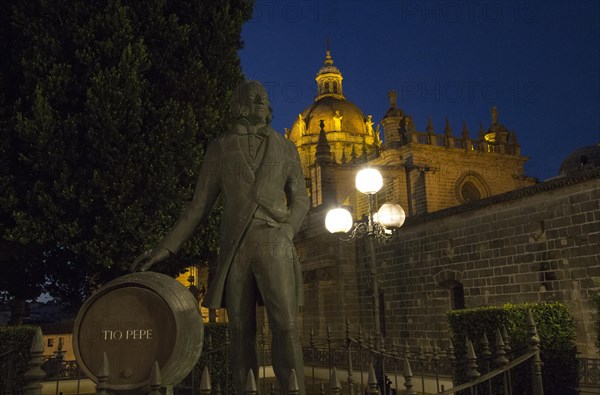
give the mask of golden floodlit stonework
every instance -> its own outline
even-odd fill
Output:
[[[385,190],[378,195],[383,201],[391,201],[402,205],[409,215],[431,212],[517,189],[531,184],[535,181],[524,174],[524,164],[528,158],[521,155],[516,135],[500,122],[497,107],[491,108],[491,123],[486,130],[481,124],[476,136],[472,136],[464,123],[460,135],[455,135],[447,118],[442,133],[437,133],[429,117],[425,130],[418,130],[412,117],[397,105],[396,93],[392,90],[388,95],[391,104],[378,125],[371,115],[366,115],[342,93],[342,72],[334,65],[331,52],[327,50],[324,64],[319,70],[316,77],[318,95],[313,103],[298,115],[290,129],[286,129],[286,137],[297,145],[314,208],[328,201],[331,205],[348,204],[359,208],[354,214],[359,218],[366,207],[366,200],[354,191],[352,175],[358,167],[369,165],[378,167],[387,178]]]

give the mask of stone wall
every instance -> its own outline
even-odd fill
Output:
[[[566,179],[558,179],[489,198],[474,203],[408,219],[394,242],[377,250],[378,269],[385,294],[385,318],[388,334],[397,337],[437,339],[447,337],[446,313],[452,308],[452,286],[463,285],[464,301],[466,308],[509,303],[548,301],[563,301],[570,307],[577,325],[577,342],[581,354],[597,355],[594,345],[595,331],[591,296],[599,290],[600,269],[600,172]]]
[[[460,285],[464,295],[464,304],[466,308],[511,303],[546,301],[562,301],[570,307],[577,325],[577,344],[582,355],[597,356],[594,344],[595,330],[591,296],[599,291],[600,265],[600,171],[593,171],[572,177],[557,179],[437,212],[409,217],[393,241],[376,247],[377,277],[384,302],[385,330],[387,335],[416,345],[416,339],[445,339],[449,336],[446,314],[460,299]],[[306,306],[302,315],[304,324],[318,319],[321,326],[333,323],[340,326],[346,318],[369,329],[373,321],[369,268],[370,256],[364,241],[343,245],[324,235],[322,226],[313,214],[299,239],[299,252],[310,245],[320,253],[311,256],[304,253],[301,257],[305,270],[305,288],[312,298],[326,298],[325,309]],[[316,286],[309,272],[317,273],[324,268],[327,261],[329,277]],[[357,301],[359,307],[352,307],[353,301]]]

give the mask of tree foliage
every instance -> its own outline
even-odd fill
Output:
[[[206,0],[55,0],[8,0],[0,18],[0,235],[1,247],[10,246],[10,253],[0,253],[3,268],[12,267],[16,276],[0,280],[0,290],[14,297],[18,271],[46,273],[44,280],[29,281],[35,284],[25,298],[38,296],[41,283],[52,284],[51,291],[64,299],[81,297],[93,287],[123,272],[137,254],[153,246],[172,224],[191,195],[206,142],[226,127],[227,100],[232,90],[243,78],[237,53],[242,44],[240,38],[241,26],[251,15],[252,3],[247,0],[229,0],[216,3]],[[215,227],[219,220],[218,215],[211,217],[209,226],[202,227],[176,260],[162,267],[176,272],[186,265],[211,259],[217,248]]]

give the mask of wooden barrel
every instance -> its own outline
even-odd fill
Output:
[[[119,393],[140,393],[148,389],[151,371],[154,361],[158,361],[163,386],[177,384],[187,376],[196,363],[202,351],[203,337],[203,324],[197,301],[188,289],[171,277],[159,273],[149,272],[142,272],[126,275],[109,282],[87,300],[77,314],[73,335],[74,351],[78,362],[84,372],[96,383],[102,365],[103,353],[107,353],[109,368],[109,376],[107,382],[110,390]]]

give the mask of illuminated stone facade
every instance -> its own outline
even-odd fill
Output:
[[[335,67],[328,51],[325,64],[317,76],[319,98],[302,113],[286,136],[298,146],[305,171],[312,207],[295,241],[303,268],[306,296],[301,321],[303,342],[307,342],[309,330],[323,336],[330,325],[335,336],[343,336],[346,319],[352,323],[352,329],[373,327],[373,297],[379,301],[382,332],[387,336],[416,345],[417,338],[427,341],[448,337],[445,313],[456,308],[542,301],[562,301],[571,308],[577,327],[577,344],[584,355],[593,356],[595,352],[592,295],[599,291],[596,281],[600,281],[600,172],[590,165],[597,163],[598,148],[590,147],[584,155],[574,154],[572,159],[586,162],[582,172],[561,170],[561,177],[538,184],[523,172],[527,157],[522,156],[516,135],[501,123],[497,109],[492,107],[489,127],[480,126],[474,137],[464,124],[459,133],[454,133],[448,119],[439,134],[428,119],[424,132],[418,130],[411,116],[397,106],[395,92],[389,92],[390,106],[380,123],[384,143],[379,142],[377,126],[370,136],[372,118],[366,117],[342,95],[340,71]],[[392,242],[376,247],[377,276],[379,295],[373,296],[369,271],[371,256],[364,239],[349,244],[328,233],[324,226],[325,213],[332,207],[343,205],[351,209],[357,219],[367,212],[368,202],[354,187],[354,178],[358,169],[367,165],[379,168],[384,176],[384,188],[376,195],[377,207],[386,201],[402,205],[409,217]],[[338,108],[343,116],[340,131],[334,117]],[[352,120],[351,127],[344,124],[346,117]],[[330,91],[337,80],[338,92]]]
[[[460,136],[455,136],[447,119],[442,133],[437,134],[429,119],[425,131],[418,131],[412,118],[397,106],[395,92],[389,92],[390,106],[378,126],[371,115],[365,116],[360,109],[342,94],[342,73],[333,63],[330,51],[327,51],[325,63],[316,76],[318,95],[314,103],[299,114],[291,129],[286,129],[286,135],[298,148],[314,207],[327,203],[333,205],[347,204],[359,208],[355,213],[357,217],[363,214],[366,204],[354,190],[353,175],[357,167],[368,165],[380,167],[386,178],[386,189],[379,194],[380,199],[401,204],[409,215],[432,212],[530,185],[535,181],[525,176],[523,168],[527,158],[521,155],[515,132],[511,132],[499,121],[497,108],[492,108],[492,119],[487,131],[481,125],[476,139],[472,137],[464,124]],[[383,144],[380,136],[381,131],[384,135]]]

